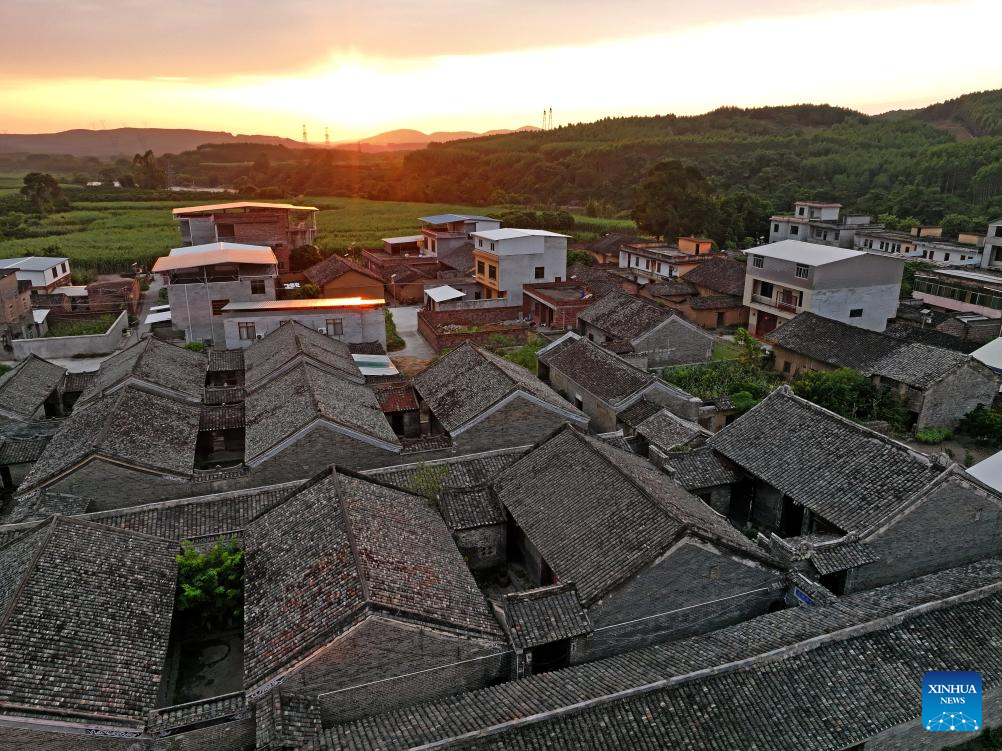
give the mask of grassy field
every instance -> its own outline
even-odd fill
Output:
[[[0,258],[36,254],[54,246],[78,268],[104,272],[124,270],[134,261],[146,265],[178,244],[179,234],[169,209],[192,203],[163,201],[141,202],[90,202],[74,199],[72,211],[50,215],[43,220],[43,236],[0,241]],[[308,197],[298,200],[321,209],[318,219],[318,246],[330,250],[342,250],[352,247],[369,248],[380,247],[381,238],[413,234],[418,231],[417,217],[444,212],[488,214],[510,211],[511,207],[479,207],[438,204],[370,201],[362,199],[322,197]],[[614,230],[633,231],[635,226],[629,221],[576,216],[575,239],[588,240],[603,232]],[[0,174],[0,191],[6,190],[14,178]]]

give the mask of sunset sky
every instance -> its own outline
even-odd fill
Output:
[[[543,107],[552,107],[556,124],[592,120],[609,115],[703,112],[725,104],[744,106],[806,102],[841,104],[869,112],[922,105],[972,91],[1002,87],[1002,58],[987,48],[988,30],[1002,27],[1002,0],[844,0],[840,2],[755,0],[371,0],[367,2],[231,0],[5,0],[0,3],[0,132],[47,132],[79,127],[184,127],[299,137],[302,122],[316,141],[328,125],[334,140],[349,140],[400,127],[434,130],[482,130],[540,124]]]

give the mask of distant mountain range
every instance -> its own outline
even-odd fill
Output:
[[[157,154],[176,154],[194,149],[203,144],[255,143],[285,146],[291,148],[304,148],[303,142],[277,136],[238,134],[222,131],[158,128],[117,128],[102,130],[76,129],[54,133],[34,134],[0,134],[0,154],[27,153],[52,154],[66,154],[81,157],[91,156],[103,158],[132,155],[150,150]],[[510,130],[496,130],[480,133],[465,131],[424,133],[417,130],[401,129],[385,132],[368,138],[337,143],[336,147],[358,149],[369,152],[416,150],[432,143],[517,132]],[[517,131],[539,130],[531,126],[525,126]]]

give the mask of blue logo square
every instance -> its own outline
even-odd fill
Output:
[[[982,727],[982,680],[979,673],[971,671],[928,671],[923,678],[922,724],[925,729],[931,731],[979,731]]]

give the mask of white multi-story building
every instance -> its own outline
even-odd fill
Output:
[[[680,237],[675,246],[658,243],[624,243],[619,250],[619,268],[628,273],[640,284],[646,284],[680,276],[693,268],[713,255],[713,243],[711,239],[695,237]]]
[[[984,239],[971,235],[961,235],[973,238],[973,242],[954,241],[942,237],[940,228],[915,227],[910,233],[886,230],[866,230],[855,233],[853,244],[855,249],[870,252],[891,254],[913,259],[921,259],[937,263],[956,265],[980,265],[982,255],[977,241]],[[935,229],[939,232],[929,231]]]
[[[17,280],[31,283],[31,289],[33,293],[46,294],[59,287],[71,284],[71,273],[69,259],[64,257],[53,257],[31,256],[0,259],[0,270],[14,269]]]
[[[794,204],[793,215],[778,215],[771,217],[769,242],[776,242],[788,239],[817,244],[846,248],[852,248],[854,235],[859,231],[867,229],[882,229],[883,225],[874,223],[869,215],[842,215],[842,205],[838,203],[807,201],[799,201]]]
[[[522,284],[563,281],[566,277],[567,235],[544,230],[507,228],[473,232],[475,272],[475,277],[482,290],[475,295],[477,299],[507,298],[510,305],[522,305]]]
[[[889,319],[896,314],[904,263],[904,258],[833,247],[822,247],[798,241],[786,240],[749,249],[743,303],[750,308],[749,329],[755,336],[764,336],[781,323],[805,311],[870,330],[883,331]]]

